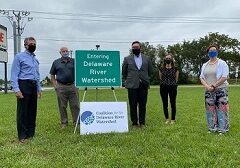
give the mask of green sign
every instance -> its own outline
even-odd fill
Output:
[[[89,50],[77,50],[75,54],[75,72],[76,86],[81,87],[104,87],[119,86],[121,85],[120,74],[120,52],[118,51],[109,51]]]

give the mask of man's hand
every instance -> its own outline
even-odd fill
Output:
[[[23,98],[24,98],[24,97],[21,92],[22,91],[19,91],[15,93],[15,96],[20,99]]]

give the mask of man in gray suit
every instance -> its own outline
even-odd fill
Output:
[[[133,55],[132,55],[125,57],[122,65],[122,76],[125,83],[125,86],[128,90],[128,96],[130,108],[130,115],[133,127],[137,128],[139,125],[141,129],[145,127],[145,121],[146,107],[148,91],[150,84],[150,76],[152,72],[152,68],[153,69],[151,60],[146,56],[142,54],[141,53],[141,49],[140,42],[136,41],[135,40],[132,44],[132,51]],[[138,108],[138,112],[137,114],[137,110]]]

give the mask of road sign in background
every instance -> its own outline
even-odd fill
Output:
[[[0,26],[0,62],[8,62],[8,58],[7,47],[7,28],[1,25]]]
[[[75,54],[75,72],[76,86],[81,87],[102,87],[121,86],[120,73],[120,52],[118,51],[110,51],[88,50],[77,50]]]

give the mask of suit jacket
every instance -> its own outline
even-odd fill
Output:
[[[150,75],[152,74],[153,68],[151,60],[146,56],[142,54],[141,53],[142,61],[142,65],[139,71],[139,69],[138,69],[134,59],[134,56],[132,55],[125,57],[122,66],[122,77],[124,82],[125,80],[125,87],[127,88],[136,89],[134,88],[139,88],[140,81],[147,87],[149,88],[150,82]]]

